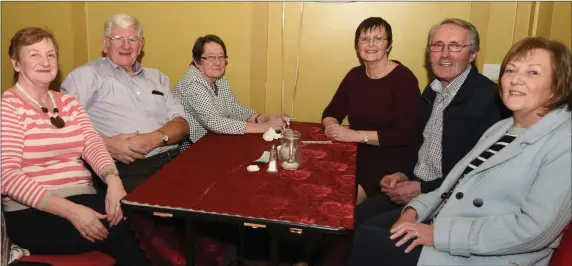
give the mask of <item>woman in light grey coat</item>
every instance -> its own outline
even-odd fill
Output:
[[[563,229],[571,221],[571,198],[572,154],[571,150],[572,68],[572,56],[569,49],[560,43],[540,38],[527,38],[513,45],[502,62],[499,80],[499,91],[505,104],[513,113],[513,117],[500,121],[487,130],[477,144],[453,169],[446,178],[440,188],[430,193],[420,195],[409,203],[399,219],[390,230],[359,225],[356,229],[350,265],[548,265],[553,251],[559,244]]]

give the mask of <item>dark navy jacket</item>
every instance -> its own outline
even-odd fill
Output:
[[[421,193],[427,193],[434,190],[440,186],[444,178],[455,165],[459,161],[471,150],[485,131],[495,123],[511,115],[502,102],[498,90],[497,84],[480,74],[476,67],[472,67],[466,79],[453,99],[444,111],[442,145],[442,170],[443,176],[433,181],[423,181],[413,174],[414,168],[418,160],[419,151],[423,143],[423,131],[431,114],[436,94],[429,85],[425,88],[421,96],[419,123],[412,147],[409,163],[404,173],[412,180],[421,181]]]

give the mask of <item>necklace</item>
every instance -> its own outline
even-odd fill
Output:
[[[54,107],[53,112],[53,116],[49,114],[49,112],[47,108],[42,106],[39,102],[34,99],[27,91],[27,90],[22,87],[21,87],[19,83],[16,83],[16,87],[31,101],[39,107],[42,111],[50,116],[50,120],[51,124],[55,126],[57,128],[62,128],[66,125],[64,121],[61,117],[57,116],[59,111],[56,105],[56,103],[53,97],[49,92],[48,90],[48,95]]]
[[[371,79],[379,79],[384,77],[385,75],[386,70],[390,67],[389,66],[390,63],[388,62],[382,72],[381,72],[379,77],[375,77],[369,73],[368,69],[366,67],[366,75]]]

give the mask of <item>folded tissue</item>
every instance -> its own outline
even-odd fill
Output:
[[[272,141],[276,139],[280,139],[281,138],[281,134],[277,133],[276,132],[271,126],[263,135],[263,139],[266,141]]]
[[[247,171],[252,172],[258,172],[260,170],[259,166],[255,165],[250,165],[247,167]]]

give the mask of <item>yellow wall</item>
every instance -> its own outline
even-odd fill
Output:
[[[554,2],[551,21],[550,36],[551,39],[560,41],[570,47],[572,46],[572,2],[568,1],[569,2]]]
[[[186,70],[191,59],[192,44],[198,36],[210,33],[218,34],[226,43],[230,59],[227,72],[233,90],[241,102],[263,112],[280,112],[281,105],[282,71],[284,67],[285,92],[285,110],[289,114],[295,79],[296,60],[299,55],[298,87],[295,102],[295,118],[300,121],[319,121],[322,111],[347,71],[358,63],[353,47],[353,34],[358,24],[368,16],[381,16],[391,23],[394,35],[394,43],[390,58],[400,61],[411,69],[418,78],[422,89],[428,82],[424,50],[427,32],[432,25],[447,17],[456,17],[468,20],[476,25],[481,35],[481,52],[476,62],[480,70],[483,64],[498,64],[513,43],[527,36],[544,36],[571,45],[572,3],[568,2],[366,2],[343,3],[309,2],[301,3],[257,2],[108,2],[2,2],[2,90],[11,85],[12,69],[6,55],[10,38],[19,29],[26,26],[46,26],[54,32],[60,44],[60,65],[63,78],[74,68],[101,56],[100,38],[103,32],[103,22],[114,13],[127,12],[137,16],[143,23],[146,42],[144,49],[143,65],[158,68],[170,78],[172,87]],[[283,13],[285,18],[284,41],[284,65],[282,61],[282,21]]]
[[[514,42],[528,36],[541,36],[562,41],[570,46],[570,28],[571,8],[570,3],[534,2],[367,2],[342,3],[306,2],[301,11],[302,3],[270,3],[268,55],[268,84],[266,99],[266,111],[273,112],[280,112],[282,77],[281,73],[282,15],[283,11],[286,18],[284,35],[285,35],[285,110],[288,114],[291,109],[291,101],[294,89],[296,58],[300,54],[299,75],[294,108],[296,120],[305,121],[319,121],[321,113],[331,98],[347,71],[358,64],[353,47],[353,38],[356,26],[365,18],[372,16],[381,16],[392,25],[394,42],[390,58],[398,60],[411,69],[417,77],[422,90],[429,81],[425,58],[426,35],[432,25],[448,17],[455,17],[471,21],[478,28],[481,38],[481,50],[477,60],[477,66],[481,71],[484,64],[500,64],[505,54]],[[303,28],[299,30],[299,20],[303,19]],[[298,38],[301,38],[301,44],[298,48]]]
[[[438,4],[426,2],[411,3],[400,2],[323,3],[305,2],[303,9],[303,26],[301,32],[301,44],[298,50],[299,26],[301,3],[287,3],[285,11],[286,16],[285,31],[285,75],[286,79],[285,112],[290,113],[295,76],[296,56],[300,52],[299,77],[294,110],[296,120],[307,121],[319,121],[324,107],[328,104],[345,74],[353,67],[359,64],[354,48],[354,37],[355,29],[363,19],[372,16],[381,16],[391,24],[393,33],[393,48],[389,57],[398,60],[411,69],[424,87],[427,82],[427,72],[424,66],[426,39],[427,33],[433,23],[437,23],[448,15],[466,19],[470,18],[471,2],[443,2]],[[281,43],[282,3],[270,3],[269,47],[274,49],[269,55],[269,62],[276,62],[268,65],[268,80],[267,111],[280,112],[281,72]]]
[[[103,34],[103,27],[105,20],[116,13],[123,12],[135,15],[143,23],[145,41],[143,65],[149,67],[158,68],[169,77],[171,86],[175,84],[186,71],[191,60],[193,44],[197,37],[211,33],[219,35],[225,42],[230,60],[227,68],[228,78],[239,100],[246,105],[250,105],[251,75],[252,22],[254,21],[253,7],[256,3],[244,2],[210,3],[206,2],[140,2],[135,5],[129,2],[87,2],[87,26],[89,49],[89,61],[101,56],[100,38]],[[218,22],[215,18],[221,18]]]
[[[3,2],[1,3],[2,47],[2,51],[0,51],[2,59],[2,92],[13,85],[13,69],[8,56],[8,50],[11,39],[16,32],[22,28],[32,26],[47,27],[55,34],[58,42],[60,53],[60,67],[62,80],[72,69],[85,62],[81,58],[81,50],[85,51],[85,47],[81,46],[76,37],[82,34],[83,31],[77,29],[77,25],[71,22],[75,17],[83,11],[82,2]]]

